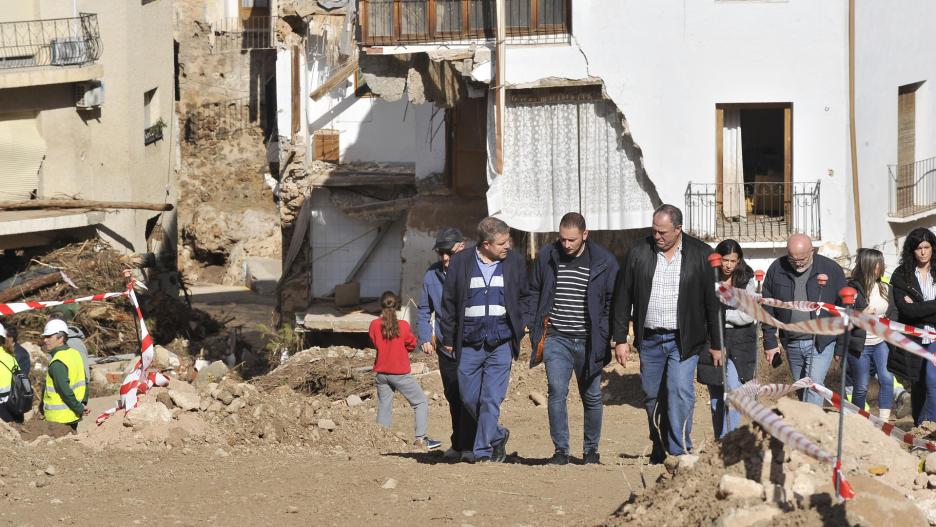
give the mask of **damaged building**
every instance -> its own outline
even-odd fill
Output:
[[[173,114],[172,4],[166,0],[130,3],[123,0],[50,0],[6,2],[0,12],[0,181],[0,201],[4,201],[0,219],[0,247],[10,257],[17,251],[99,236],[124,253],[153,253],[157,260],[149,262],[174,279],[176,214],[171,210],[178,196],[171,177],[178,133]],[[67,205],[46,200],[75,200]]]
[[[901,238],[915,226],[931,225],[936,206],[936,178],[929,141],[936,106],[929,104],[927,82],[936,72],[930,53],[909,44],[925,38],[920,20],[932,20],[935,8],[920,0],[885,17],[886,6],[847,7],[796,0],[781,2],[716,1],[703,3],[602,0],[581,4],[566,0],[362,0],[292,3],[291,32],[281,37],[277,59],[284,259],[283,314],[303,313],[339,292],[373,299],[385,289],[400,290],[412,313],[424,268],[433,261],[432,240],[438,229],[454,224],[470,235],[477,220],[490,213],[514,227],[516,246],[529,254],[549,241],[561,215],[569,211],[583,212],[594,235],[620,255],[644,233],[656,205],[672,202],[684,210],[686,231],[713,244],[728,238],[739,240],[757,268],[780,255],[793,231],[810,235],[821,252],[846,263],[856,247],[879,247],[894,266]],[[880,39],[908,42],[908,53],[893,58],[874,51]],[[849,56],[856,64],[853,97],[849,88]],[[856,133],[855,161],[851,161],[850,132]],[[322,317],[305,317],[314,326]]]

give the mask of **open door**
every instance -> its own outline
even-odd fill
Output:
[[[461,98],[455,108],[448,112],[449,142],[448,153],[452,187],[455,194],[464,197],[483,197],[487,190],[487,98]]]

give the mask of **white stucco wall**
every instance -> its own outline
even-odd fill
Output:
[[[906,1],[882,0],[859,3],[856,13],[856,89],[857,113],[856,117],[863,237],[863,246],[879,248],[884,253],[890,270],[896,265],[904,236],[915,227],[930,227],[936,224],[936,215],[907,223],[888,222],[889,175],[888,165],[897,164],[898,134],[898,86],[925,81],[916,93],[916,161],[936,156],[936,50],[933,45],[931,22],[936,20],[936,4],[925,0]]]
[[[506,63],[507,83],[514,85],[550,77],[583,78],[589,75],[602,78],[608,93],[626,117],[636,143],[643,149],[645,167],[664,201],[682,206],[688,182],[711,183],[716,181],[715,105],[719,103],[784,102],[793,105],[793,181],[821,181],[822,240],[847,243],[853,251],[848,202],[850,196],[847,141],[847,4],[801,0],[785,2],[706,2],[619,0],[593,0],[586,9],[573,9],[573,44],[566,46],[509,46]]]

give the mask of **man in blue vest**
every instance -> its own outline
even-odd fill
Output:
[[[510,250],[510,228],[505,222],[488,216],[478,224],[478,244],[453,256],[443,286],[442,305],[439,313],[445,351],[455,354],[458,361],[458,383],[464,405],[477,420],[477,431],[473,447],[475,461],[506,461],[506,445],[510,432],[499,424],[500,406],[506,396],[512,359],[517,358],[525,328],[525,318],[529,312],[532,298],[529,294],[525,261],[522,256]]]

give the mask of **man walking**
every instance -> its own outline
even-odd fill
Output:
[[[534,346],[529,367],[534,367],[542,361],[545,365],[548,385],[548,409],[550,433],[556,451],[548,463],[559,465],[568,464],[570,458],[567,401],[571,375],[575,375],[584,410],[583,464],[600,463],[599,446],[603,410],[600,385],[602,368],[611,361],[609,320],[615,283],[619,267],[614,255],[589,239],[585,219],[581,214],[570,212],[562,217],[559,227],[559,241],[543,248],[538,255],[530,283],[530,291],[537,303],[535,316],[531,324],[531,342]]]
[[[461,400],[458,382],[458,364],[455,356],[442,349],[442,333],[440,323],[440,311],[442,300],[443,283],[453,255],[464,249],[464,237],[457,228],[445,228],[438,233],[433,249],[438,255],[439,260],[428,268],[424,276],[423,286],[418,306],[417,327],[419,348],[426,354],[437,353],[444,394],[449,406],[452,426],[451,447],[445,452],[444,457],[451,460],[461,459],[469,462],[473,460],[473,449],[476,426],[474,419],[466,410]]]
[[[711,353],[715,365],[721,365],[721,344],[717,330],[719,305],[714,288],[715,281],[707,256],[713,252],[708,245],[682,231],[682,212],[676,206],[665,204],[656,209],[653,216],[652,235],[630,249],[618,279],[614,311],[613,337],[617,361],[624,366],[631,350],[627,342],[629,322],[633,322],[634,340],[640,352],[640,373],[652,443],[651,463],[662,463],[667,455],[683,455],[691,450],[691,428],[695,400],[694,385],[696,367],[700,353]],[[659,429],[656,424],[655,414],[660,414]]]
[[[841,267],[830,259],[814,253],[811,240],[806,234],[794,234],[787,242],[787,255],[776,260],[769,267],[762,286],[762,297],[788,301],[811,301],[842,305],[837,292],[847,284]],[[777,329],[764,324],[763,333],[765,356],[768,363],[780,352],[780,343],[786,350],[789,364],[794,381],[807,376],[818,383],[823,384],[836,350],[837,340],[835,336],[815,335],[780,330],[778,345]],[[782,323],[795,323],[816,318],[816,313],[766,307],[768,312]],[[801,396],[804,401],[821,406],[824,398],[810,390],[803,390]],[[827,284],[819,285],[818,275],[827,275]],[[834,316],[824,311],[819,316]]]
[[[498,423],[501,404],[506,396],[512,359],[518,356],[530,302],[524,257],[510,250],[510,230],[508,225],[499,219],[487,217],[478,224],[478,245],[453,256],[444,282],[441,315],[440,319],[445,352],[454,352],[458,362],[458,382],[462,400],[469,412],[477,419],[477,430],[472,450],[476,461],[505,462],[509,431]]]

